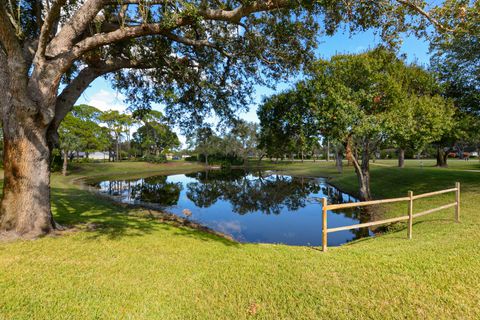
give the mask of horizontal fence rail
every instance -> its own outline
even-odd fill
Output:
[[[446,193],[453,192],[457,190],[457,188],[453,188],[449,189],[443,190],[427,193],[426,193],[414,196],[413,199],[418,199],[432,196]]]
[[[332,210],[348,208],[355,207],[367,206],[371,205],[389,203],[400,202],[409,200],[409,198],[407,197],[403,197],[401,198],[397,198],[378,200],[360,202],[356,202],[339,204],[335,204],[327,205],[328,210]]]
[[[460,183],[456,182],[454,188],[421,194],[414,196],[412,191],[409,191],[407,197],[394,198],[388,199],[368,201],[339,204],[327,204],[327,198],[322,198],[322,250],[327,251],[328,243],[326,234],[341,231],[362,228],[408,220],[408,231],[407,235],[408,239],[412,239],[413,223],[413,219],[419,217],[453,207],[455,207],[455,221],[460,223]],[[327,212],[330,210],[336,210],[345,208],[360,207],[381,204],[400,202],[405,202],[409,201],[408,214],[403,216],[387,219],[352,225],[333,228],[328,228],[327,221]],[[451,203],[435,208],[413,214],[413,206],[414,200],[452,192],[455,192],[455,202]]]

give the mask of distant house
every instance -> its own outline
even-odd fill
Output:
[[[97,152],[92,152],[88,153],[88,159],[97,160],[108,160],[109,158],[109,153],[107,152],[103,152],[95,151]],[[82,151],[78,151],[80,152],[71,152],[72,158],[82,159],[87,158],[87,153]]]
[[[108,160],[109,158],[109,153],[107,152],[100,152],[99,151],[95,152],[89,153],[89,159],[100,160]]]
[[[470,146],[465,148],[465,153],[468,153],[468,157],[477,157],[479,156],[478,149],[474,146]]]
[[[478,157],[478,151],[473,147],[467,147],[463,152],[463,158],[466,159],[464,158]],[[455,158],[459,157],[460,158],[461,153],[457,152],[450,152],[449,154],[448,152],[448,157]]]

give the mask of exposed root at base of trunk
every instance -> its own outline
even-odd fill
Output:
[[[67,227],[66,227],[62,225],[61,225],[54,220],[52,222],[54,230],[59,231],[63,231],[67,230]]]
[[[28,233],[22,234],[17,232],[13,230],[9,231],[0,231],[0,242],[4,241],[6,242],[18,240],[33,240],[46,236],[47,234],[32,233]]]
[[[0,242],[9,242],[17,240],[34,240],[45,237],[53,237],[62,235],[76,229],[74,228],[61,225],[54,221],[53,222],[53,229],[49,232],[40,232],[20,233],[14,230],[10,230],[6,231],[4,230],[0,231]]]

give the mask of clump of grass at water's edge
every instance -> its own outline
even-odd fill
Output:
[[[335,248],[323,253],[313,248],[263,244],[239,244],[211,234],[142,217],[129,215],[131,208],[119,206],[106,199],[96,196],[71,182],[76,179],[98,175],[169,173],[197,170],[202,168],[193,164],[161,165],[127,162],[112,164],[83,164],[68,177],[52,175],[52,201],[55,217],[60,223],[78,225],[88,224],[96,226],[56,237],[47,237],[33,241],[18,241],[0,244],[0,319],[125,318],[146,319],[240,319],[253,317],[271,319],[368,318],[453,318],[472,319],[480,317],[480,173],[460,170],[480,168],[477,163],[451,165],[451,169],[439,169],[409,161],[405,169],[393,168],[394,162],[383,162],[376,166],[372,164],[372,192],[378,198],[404,196],[408,190],[419,193],[452,187],[455,180],[462,183],[462,223],[453,223],[453,209],[415,219],[412,240],[406,240],[406,229]],[[294,175],[329,176],[331,182],[343,190],[354,193],[357,181],[350,167],[341,175],[336,174],[332,163],[318,162],[284,164],[266,163],[266,167]],[[428,200],[415,202],[415,211],[453,201],[453,195],[447,194]],[[402,206],[392,206],[385,211],[385,215],[404,215]]]

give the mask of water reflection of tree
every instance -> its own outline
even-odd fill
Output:
[[[342,192],[336,188],[331,186],[322,186],[322,193],[328,197],[328,203],[338,204],[342,203],[346,203],[357,202],[357,199],[347,194]],[[336,212],[343,214],[346,217],[357,220],[361,223],[371,222],[371,215],[365,207],[354,207],[352,208],[346,208]],[[369,236],[369,228],[361,228],[359,229],[355,229],[349,230],[354,236],[353,240]]]
[[[176,205],[178,202],[181,190],[182,190],[182,184],[180,183],[167,182],[167,176],[156,176],[154,177],[149,177],[142,180],[138,183],[131,186],[131,198],[135,200],[140,200],[146,202],[153,203],[157,203],[162,205],[169,206]]]
[[[106,192],[110,195],[116,196],[128,193],[131,187],[131,182],[129,181],[121,180],[117,180],[115,181],[111,181],[103,182],[98,185],[102,190]]]
[[[320,181],[314,179],[276,175],[266,175],[262,172],[252,174],[242,170],[216,170],[187,174],[186,176],[197,180],[186,185],[187,190],[186,195],[197,207],[207,208],[211,206],[218,200],[227,201],[232,204],[232,211],[242,215],[252,212],[258,211],[268,214],[280,214],[284,208],[294,211],[306,206],[312,199],[309,195],[320,192],[328,197],[328,203],[337,203],[356,202],[356,199],[331,186],[326,186]],[[101,187],[111,195],[121,195],[126,196],[128,200],[140,200],[145,202],[156,203],[166,206],[177,205],[182,187],[182,183],[167,182],[167,176],[155,176],[136,181],[110,181],[106,183],[102,183]],[[333,212],[361,222],[359,223],[370,222],[371,214],[361,208],[350,208]],[[369,235],[369,228],[350,230],[355,240]],[[319,206],[319,215],[321,211]]]
[[[230,202],[233,207],[233,211],[242,215],[250,212],[259,211],[268,214],[279,214],[285,208],[294,211],[306,206],[310,194],[320,191],[320,187],[316,181],[312,179],[285,177],[287,176],[274,175],[266,177],[259,173],[254,176],[249,175],[246,171],[232,170],[231,172],[219,171],[202,172],[190,175],[198,181],[187,184],[187,197],[199,207],[208,207],[214,203],[219,199]]]
[[[328,202],[329,203],[337,204],[344,203],[356,202],[358,200],[357,199],[348,194],[342,192],[338,189],[334,187],[329,185],[324,185],[326,186],[322,186],[322,193],[327,196]]]

